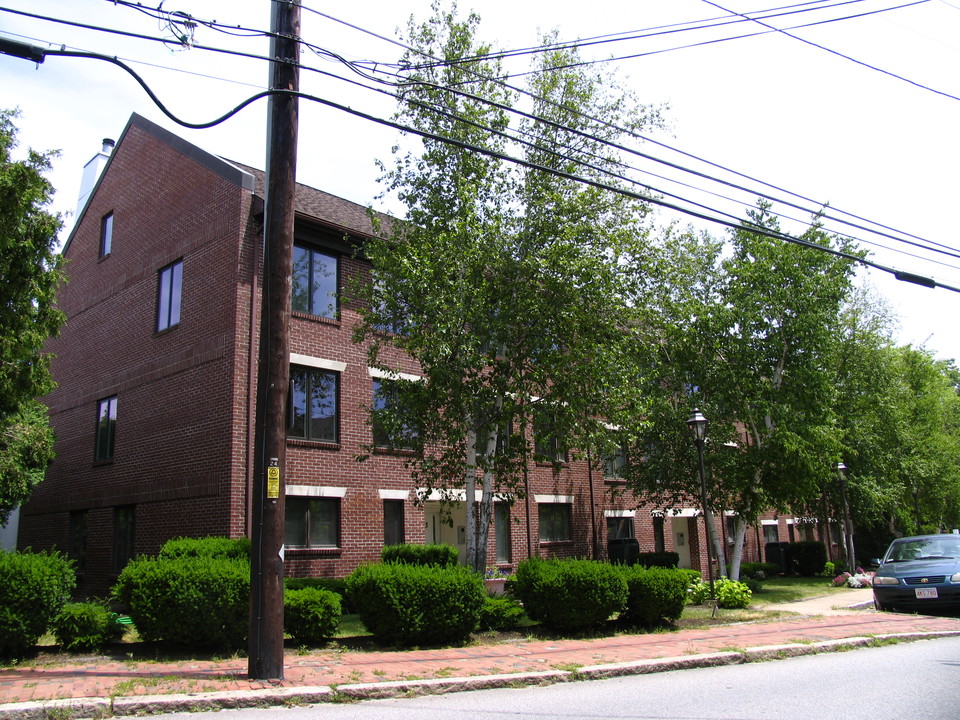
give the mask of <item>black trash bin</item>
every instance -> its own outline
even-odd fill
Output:
[[[608,540],[608,557],[611,563],[630,565],[636,564],[639,556],[639,541],[635,538],[616,538]]]
[[[765,558],[767,563],[773,563],[778,565],[782,574],[789,574],[791,571],[791,566],[792,560],[789,542],[770,542],[765,544]]]

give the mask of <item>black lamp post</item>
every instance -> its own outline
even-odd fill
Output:
[[[686,422],[691,431],[698,452],[701,505],[704,519],[707,550],[708,572],[710,591],[711,614],[715,616],[716,608],[716,601],[713,568],[713,561],[712,534],[707,509],[707,497],[703,455],[703,451],[708,420],[696,407]]]
[[[845,553],[847,554],[847,560],[850,565],[848,571],[852,574],[856,572],[855,548],[854,547],[852,520],[850,513],[846,490],[846,474],[847,468],[843,462],[838,462],[835,467],[838,477],[841,492],[841,496],[843,511]]]

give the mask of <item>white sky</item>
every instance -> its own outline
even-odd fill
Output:
[[[954,216],[960,164],[960,0],[929,0],[896,10],[790,31],[835,53],[775,32],[654,54],[650,52],[766,30],[758,24],[744,22],[706,30],[692,30],[584,47],[585,59],[644,55],[612,62],[645,104],[669,103],[670,134],[656,134],[653,139],[783,189],[774,191],[649,143],[641,150],[671,162],[751,187],[747,194],[688,175],[682,181],[751,204],[760,190],[814,208],[782,191],[789,191],[895,229],[960,255],[960,238]],[[166,118],[131,77],[112,63],[54,56],[39,65],[0,54],[0,107],[20,107],[20,143],[39,150],[60,149],[51,178],[57,190],[56,210],[74,212],[83,164],[99,150],[102,137],[118,138],[131,112],[138,112],[209,151],[256,167],[264,167],[266,102],[261,100],[215,128],[189,131]],[[176,116],[191,122],[211,121],[267,85],[266,63],[197,49],[175,52],[162,44],[0,12],[0,38],[93,51],[127,60]],[[701,0],[595,0],[589,2],[514,0],[461,0],[461,11],[473,8],[481,15],[480,36],[503,50],[537,45],[539,30],[558,29],[561,40],[576,39],[710,20],[713,24],[732,16]],[[396,131],[312,102],[302,101],[297,180],[365,205],[376,202],[376,159],[389,160]],[[350,4],[304,0],[302,37],[308,42],[352,60],[396,61],[399,47],[318,15],[307,7],[390,39],[411,12],[425,18],[429,0],[353,0]],[[898,282],[874,270],[869,278],[901,318],[900,342],[924,345],[945,358],[960,358],[960,329],[955,320],[960,294]],[[5,0],[5,8],[158,37],[171,36],[154,18],[107,0]],[[888,247],[868,245],[876,262],[960,287],[960,257],[933,253],[832,222],[830,227]],[[163,8],[234,26],[269,29],[269,0],[165,0]],[[380,117],[389,117],[395,107],[392,98],[310,72],[301,72],[302,90]],[[904,0],[798,2],[793,10],[811,10],[766,21],[782,28],[895,7]],[[267,55],[267,40],[232,37],[201,26],[195,32],[195,43]],[[744,205],[648,176],[649,184],[742,218]],[[735,12],[750,13],[787,6],[786,0],[720,0],[719,5]],[[339,62],[305,51],[304,64],[361,81]],[[638,169],[678,179],[680,172],[634,157]],[[779,206],[788,215],[807,221],[808,213]],[[511,72],[526,69],[526,58],[508,63]],[[794,232],[800,227],[785,220],[783,229]]]

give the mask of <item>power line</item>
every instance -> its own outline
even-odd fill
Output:
[[[749,18],[754,22],[793,39],[867,68],[922,89],[950,99],[960,101],[960,97],[931,87],[887,70],[878,67],[822,45],[806,39],[785,30],[779,29],[754,18]],[[729,10],[710,0],[701,0],[705,3],[734,15],[747,18],[745,16],[732,10]],[[899,7],[906,7],[924,3],[930,0],[919,0]]]
[[[680,196],[650,187],[649,185],[643,184],[644,187],[648,189],[676,199],[681,201],[714,213],[719,213],[722,215],[733,218],[733,216],[693,201],[688,198],[684,198]],[[666,163],[668,165],[682,172],[692,173],[704,179],[714,182],[725,182],[714,177],[693,171],[688,168],[674,164]],[[331,74],[308,66],[301,66],[307,69],[316,72],[318,72],[343,81],[352,82],[360,87],[370,90],[374,90],[378,92],[383,92],[382,90],[378,90],[354,81],[351,81],[338,75]],[[195,45],[199,49],[210,49],[220,52],[237,54],[241,56],[265,60],[269,59],[261,56],[253,55],[249,53],[238,53],[234,51],[225,50],[218,48],[210,48],[209,46]],[[625,151],[637,154],[641,157],[652,160],[656,162],[666,162],[660,160],[660,159],[619,145],[614,145],[612,146]],[[656,175],[647,171],[642,171],[635,167],[627,166],[621,164],[625,168],[640,172],[644,172],[655,177],[659,177],[669,182],[674,182],[683,185],[687,185],[682,182],[661,176]],[[154,101],[168,117],[177,121],[174,117],[163,105],[155,95],[151,96]],[[637,181],[622,175],[610,173],[606,173],[616,179],[622,180],[632,184],[638,184]],[[889,238],[899,242],[906,242],[909,244],[913,244],[926,250],[933,250],[930,247],[909,242],[897,237],[887,235]],[[846,235],[852,239],[869,244],[876,245],[885,249],[893,250],[893,249],[875,242],[864,240],[860,238],[852,238],[852,236]],[[819,214],[824,217],[822,210],[813,210],[799,206],[793,204],[793,207],[803,210],[811,214]],[[791,205],[783,200],[760,193],[760,196],[772,201]],[[755,194],[755,191],[738,185],[726,183],[739,190],[753,194]],[[602,142],[610,144],[608,141],[598,138],[594,135],[581,133],[585,137],[590,138],[598,142]],[[877,231],[872,229],[860,226],[854,224],[853,226],[871,233],[885,235],[885,233],[877,233]],[[697,188],[692,186],[688,186],[697,191],[716,195],[716,193],[712,193],[704,188]],[[346,65],[356,69],[353,65],[335,55],[336,54],[328,53],[332,56],[337,58]],[[134,73],[134,75],[148,93],[151,93],[150,89]],[[568,132],[572,132],[572,129],[559,124],[554,124],[560,129]],[[831,216],[824,216],[830,219],[847,224],[852,224],[848,222]],[[730,198],[720,195],[725,199],[740,203],[746,206],[748,203]],[[207,127],[223,120],[219,120],[212,123],[206,123],[195,126],[197,127]],[[439,89],[446,90],[453,92],[463,92],[439,86],[434,86]],[[568,157],[566,158],[581,163],[585,168],[590,166],[586,164],[581,160],[578,160]],[[917,256],[901,251],[897,251],[905,255],[913,257],[917,257]],[[597,122],[612,127],[610,124],[593,118]],[[534,120],[543,121],[543,118],[536,118],[535,116],[529,115]],[[665,145],[663,146],[677,152],[683,152]],[[709,162],[704,160],[701,158],[696,158],[696,156],[690,156],[702,162]],[[146,39],[158,40],[156,38],[150,38],[150,36],[140,36]],[[96,26],[83,25],[97,30],[99,28]],[[559,157],[564,157],[554,151],[550,151]],[[512,108],[504,108],[513,112],[517,112]],[[880,225],[872,222],[874,221],[865,220],[871,224]],[[721,168],[729,172],[735,172],[725,168]],[[481,98],[476,98],[482,101],[489,102]],[[533,94],[528,92],[531,97],[535,97]],[[208,23],[205,21],[201,21],[204,25]],[[242,107],[239,107],[234,110],[238,111]],[[787,219],[792,219],[785,216],[779,214]],[[641,137],[641,139],[651,140],[650,139]],[[783,191],[789,194],[794,194],[787,191]],[[369,77],[363,73],[361,73],[365,77]],[[687,211],[680,209],[682,213]],[[659,145],[664,145],[661,143],[656,143]],[[753,180],[756,182],[763,182],[761,181]],[[259,99],[255,96],[254,100]],[[395,83],[387,83],[390,84],[395,85]],[[512,140],[517,141],[515,137]],[[945,263],[937,263],[941,265]],[[115,58],[110,61],[115,61]],[[584,114],[578,113],[582,116]],[[37,16],[42,18],[42,16]]]
[[[297,91],[267,90],[251,96],[218,118],[202,123],[187,122],[171,113],[138,74],[117,58],[95,53],[60,50],[48,50],[4,40],[0,42],[0,52],[41,63],[48,56],[78,57],[107,61],[120,67],[133,76],[167,117],[179,125],[195,129],[208,128],[223,122],[257,100],[273,95],[282,95],[310,100],[389,127],[508,162],[641,201],[657,205],[715,224],[737,230],[746,230],[763,236],[816,250],[894,275],[898,279],[934,288],[939,287],[960,293],[960,288],[880,264],[861,256],[760,227],[746,227],[743,222],[736,223],[702,213],[603,182],[542,165],[506,154],[374,116],[317,96]]]
[[[915,238],[929,244],[924,245],[890,235],[884,232],[871,229],[824,213],[825,204],[806,198],[756,179],[741,174],[710,162],[652,139],[624,129],[618,129],[639,139],[654,143],[662,147],[723,170],[770,187],[779,191],[818,205],[820,209],[804,208],[781,198],[774,197],[762,192],[758,192],[735,183],[731,183],[701,172],[695,171],[680,165],[663,160],[647,153],[643,153],[621,145],[615,145],[616,149],[633,154],[648,160],[662,164],[681,172],[690,173],[702,179],[727,185],[733,189],[757,195],[773,202],[780,203],[808,213],[812,215],[819,213],[828,219],[868,232],[881,235],[898,242],[909,244],[929,251],[947,254],[954,254],[949,251],[937,250],[929,245],[940,245],[921,238]],[[11,11],[18,14],[22,14],[32,17],[100,31],[116,33],[159,42],[168,43],[166,39],[126,32],[84,23],[78,23],[17,11]],[[348,61],[336,54],[318,47],[312,44],[301,41],[305,45],[321,56],[327,56],[339,61],[365,78],[377,82],[385,82],[374,77],[363,71],[354,63]],[[208,27],[216,27],[220,26],[234,28],[240,26],[226,26],[217,22],[195,19],[184,13],[173,13],[165,11],[157,11],[149,10],[146,14],[156,18],[164,18],[168,16],[174,16],[179,20],[189,19]],[[263,56],[208,46],[193,43],[192,48],[236,55],[253,59],[270,61],[270,59]],[[873,221],[853,215],[841,210],[837,211],[847,215],[879,227],[906,235],[910,234],[884,226]],[[344,81],[352,82],[341,76],[326,72],[309,66],[301,65],[302,68]],[[439,89],[444,89],[450,92],[459,92],[482,102],[489,102],[488,100],[467,94],[462,91],[444,86],[433,85]],[[259,35],[269,36],[270,33],[249,28],[242,28],[248,36]],[[120,4],[140,10],[146,10],[141,6],[121,0],[116,0]],[[642,171],[637,168],[630,168],[648,174],[655,177],[659,177],[669,182],[675,182],[684,185],[678,181],[666,178],[647,171]],[[505,86],[535,98],[536,96],[528,91],[506,84]],[[578,113],[599,124],[611,127],[610,123]],[[593,135],[580,133],[585,137],[602,142],[609,142],[597,138]],[[723,198],[746,206],[748,203],[719,195]],[[516,114],[518,111],[512,107],[502,106],[503,109]],[[860,239],[859,241],[889,249],[882,245]],[[655,190],[673,198],[679,197],[661,190]],[[701,192],[717,195],[703,188],[694,188]],[[700,207],[704,206],[684,198],[685,201]],[[414,53],[424,54],[414,48],[407,48]],[[357,83],[353,83],[370,90],[377,90]],[[330,18],[326,14],[315,11],[319,15]],[[568,129],[561,125],[556,125],[561,129]],[[389,82],[393,86],[397,86],[396,82]],[[784,216],[780,215],[786,219],[791,219]],[[0,8],[1,11],[7,8]]]

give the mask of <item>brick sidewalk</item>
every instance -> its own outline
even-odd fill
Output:
[[[586,667],[630,663],[665,658],[679,658],[716,653],[742,653],[749,649],[860,638],[934,636],[960,633],[960,619],[863,611],[830,615],[722,625],[707,629],[616,636],[589,640],[526,641],[431,650],[385,651],[322,650],[303,654],[290,650],[285,657],[285,679],[277,682],[246,680],[246,658],[235,658],[212,661],[124,661],[113,658],[86,658],[48,664],[31,663],[0,669],[0,718],[46,717],[22,712],[23,707],[10,704],[57,699],[106,698],[109,715],[116,698],[185,695],[198,700],[208,693],[256,693],[260,691],[286,689],[292,697],[298,688],[334,687],[341,691],[343,686],[506,675],[531,677],[537,682],[544,671],[571,671]]]

